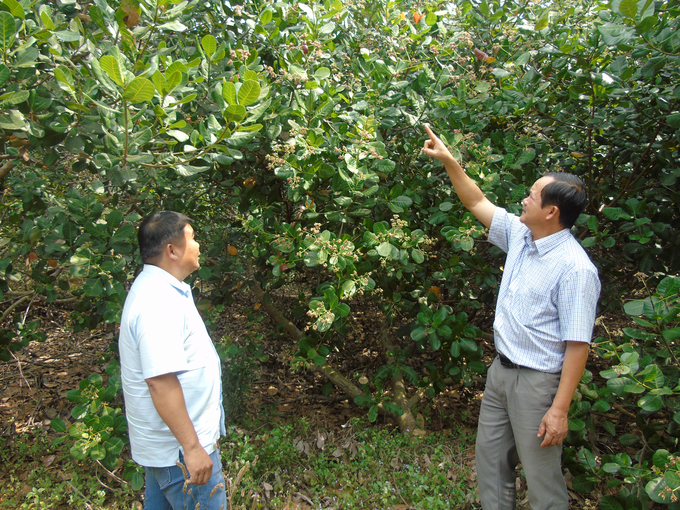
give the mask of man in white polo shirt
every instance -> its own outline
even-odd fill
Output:
[[[127,297],[122,316],[119,341],[123,390],[133,459],[146,468],[145,510],[181,510],[188,509],[215,510],[226,509],[226,495],[217,442],[225,432],[219,357],[195,305],[190,288],[183,280],[199,268],[199,247],[187,216],[171,211],[153,213],[142,221],[138,234],[143,270],[135,280]],[[178,462],[182,463],[188,472],[188,486],[184,489],[185,479]]]
[[[523,211],[519,218],[492,204],[429,127],[425,126],[428,136],[422,152],[442,162],[463,205],[490,229],[488,240],[507,253],[496,308],[494,324],[494,341],[498,355],[489,369],[481,405],[476,445],[476,468],[481,502],[484,510],[513,510],[516,505],[516,466],[520,460],[527,480],[531,510],[568,510],[568,493],[561,467],[561,445],[568,432],[568,413],[573,396],[585,369],[595,318],[600,286],[597,270],[570,230],[586,203],[586,189],[580,178],[569,173],[550,173],[537,180],[522,203]]]

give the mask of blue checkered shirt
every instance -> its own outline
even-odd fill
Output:
[[[489,241],[506,252],[507,256],[498,297],[494,325],[495,348],[514,363],[544,372],[555,373],[561,372],[567,341],[590,342],[596,315],[596,306],[600,291],[600,284],[597,270],[581,246],[567,228],[550,236],[534,241],[531,232],[517,217],[500,208],[496,208],[489,233]]]

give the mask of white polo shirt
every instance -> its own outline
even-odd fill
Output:
[[[119,340],[121,375],[133,460],[145,467],[173,467],[179,458],[180,445],[155,408],[145,379],[170,373],[176,373],[181,384],[188,412],[202,446],[211,454],[218,437],[225,432],[221,390],[220,360],[193,300],[190,286],[156,266],[146,264],[133,284],[126,299],[122,316]]]

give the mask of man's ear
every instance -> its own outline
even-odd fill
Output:
[[[177,246],[172,243],[168,243],[165,247],[164,252],[165,257],[169,260],[173,260],[174,261],[179,259],[179,253],[178,246]]]
[[[560,213],[559,209],[556,205],[552,205],[547,215],[546,216],[546,220],[551,221],[555,218],[558,222],[559,221]]]

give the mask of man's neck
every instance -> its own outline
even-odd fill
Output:
[[[554,225],[550,224],[545,226],[542,228],[536,228],[530,229],[533,237],[534,241],[550,236],[561,231],[565,228],[558,224]]]
[[[183,282],[188,275],[184,274],[181,270],[174,265],[169,263],[165,259],[160,261],[150,262],[145,262],[145,264],[152,265],[157,267],[163,270],[171,275],[176,278],[179,282]]]

